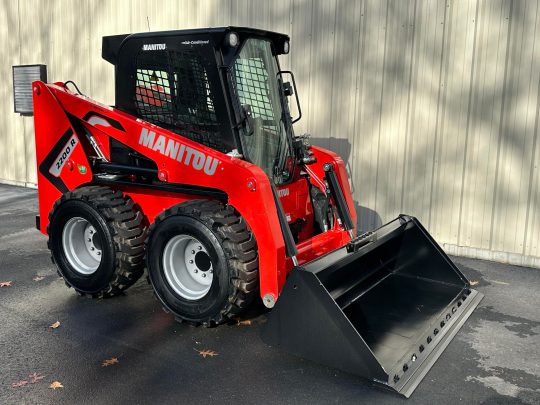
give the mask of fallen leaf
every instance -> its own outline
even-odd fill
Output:
[[[3,281],[5,282],[0,282],[0,288],[7,287],[11,287],[12,285],[12,281]]]
[[[247,319],[248,320],[238,320],[237,323],[238,326],[250,326],[252,324],[251,320]]]
[[[33,279],[33,281],[38,282],[44,279],[46,277],[44,276],[36,275]]]
[[[496,280],[488,280],[496,284],[505,285],[509,285],[509,283],[504,282]]]
[[[471,280],[470,283],[471,286],[475,286],[479,284],[479,281]]]
[[[43,379],[45,376],[38,374],[40,373],[33,373],[28,376],[31,378],[30,383],[33,384],[34,384]]]
[[[201,350],[193,349],[196,351],[204,358],[209,357],[213,357],[218,355],[218,353],[214,351],[206,349],[205,350]]]
[[[49,385],[49,389],[50,388],[54,390],[58,388],[64,388],[64,386],[58,381],[54,381]]]
[[[49,327],[53,329],[57,329],[60,325],[60,323],[61,322],[57,321],[56,322],[49,326]]]
[[[13,383],[12,384],[12,388],[17,388],[28,385],[29,382],[25,380],[23,380]]]
[[[113,357],[110,359],[104,360],[102,363],[102,367],[106,367],[119,363],[118,358],[114,357]]]

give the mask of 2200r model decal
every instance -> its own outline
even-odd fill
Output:
[[[69,190],[65,184],[59,176],[53,174],[57,169],[59,174],[62,168],[56,169],[56,163],[66,150],[70,143],[72,138],[75,137],[76,141],[76,145],[70,148],[70,155],[73,151],[74,147],[79,143],[78,139],[71,128],[68,128],[62,136],[43,160],[39,165],[39,172],[62,193],[68,192]],[[62,159],[64,164],[68,154],[66,153],[66,158]]]
[[[77,145],[78,141],[77,136],[73,135],[71,137],[60,152],[52,166],[50,167],[49,171],[54,177],[59,177],[61,172],[69,157]]]

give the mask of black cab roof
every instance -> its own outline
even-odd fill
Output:
[[[119,51],[123,44],[128,40],[138,38],[147,38],[180,37],[208,35],[214,39],[213,43],[220,44],[224,39],[226,34],[230,32],[237,32],[240,36],[244,35],[249,36],[266,37],[276,45],[276,49],[283,49],[283,43],[289,41],[289,36],[284,34],[254,28],[244,27],[229,26],[227,27],[205,28],[149,32],[104,36],[102,42],[102,57],[109,62],[116,65]]]

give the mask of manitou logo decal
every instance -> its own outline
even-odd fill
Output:
[[[165,50],[166,48],[166,44],[143,44],[142,49],[144,51],[148,51]]]
[[[285,188],[283,189],[279,189],[278,191],[278,195],[281,199],[281,197],[285,197],[289,195],[290,191],[289,193],[289,188]]]
[[[160,135],[156,137],[156,133],[145,128],[143,128],[140,135],[139,144],[178,161],[197,170],[202,170],[208,175],[214,175],[217,167],[220,162],[216,159],[201,152],[178,142],[173,139]]]

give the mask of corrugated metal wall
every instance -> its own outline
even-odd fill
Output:
[[[304,114],[296,132],[312,132],[315,142],[341,153],[351,173],[362,229],[371,228],[404,212],[416,215],[450,252],[540,266],[540,192],[538,127],[540,84],[539,2],[532,1],[411,1],[351,1],[340,0],[218,1],[66,0],[44,1],[2,0],[0,19],[0,72],[5,82],[0,88],[0,179],[30,184],[36,182],[32,119],[13,114],[11,65],[42,62],[49,66],[49,81],[73,79],[88,96],[111,104],[113,100],[113,68],[100,58],[101,36],[119,33],[207,26],[244,25],[286,32],[292,36],[292,53],[283,63],[295,71]]]

